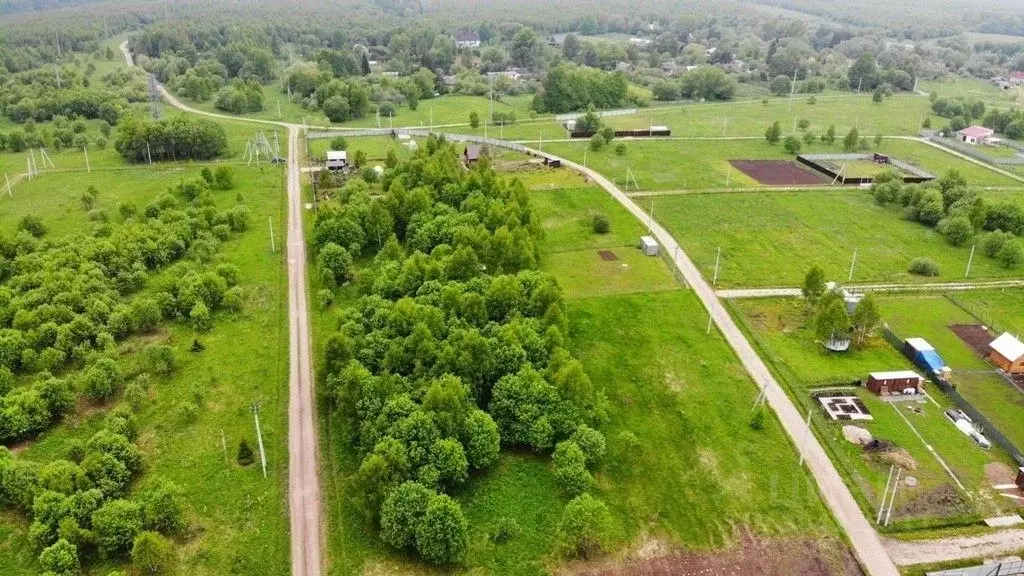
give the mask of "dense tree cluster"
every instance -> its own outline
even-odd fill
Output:
[[[215,105],[217,109],[238,114],[262,111],[264,98],[262,87],[255,79],[236,79],[217,94]]]
[[[625,75],[620,73],[608,73],[595,69],[567,64],[563,64],[551,69],[543,83],[543,90],[535,99],[533,105],[536,110],[544,112],[559,113],[583,110],[590,106],[605,109],[621,107],[626,103],[628,81]]]
[[[152,332],[162,320],[181,318],[195,321],[197,315],[222,308],[237,309],[241,301],[237,269],[229,265],[218,266],[215,271],[205,268],[223,241],[248,227],[248,212],[243,204],[222,212],[212,208],[210,187],[203,178],[181,184],[155,200],[140,214],[131,214],[123,224],[98,223],[92,236],[77,235],[53,240],[45,239],[45,225],[37,218],[24,217],[17,237],[0,236],[0,442],[7,443],[35,435],[71,409],[79,393],[98,403],[110,398],[125,383],[125,372],[118,362],[117,341],[136,333]],[[175,363],[171,349],[159,346],[145,350],[143,368],[162,375],[172,371]],[[178,271],[157,287],[153,297],[130,297],[147,283],[148,273],[180,261]],[[222,174],[221,183],[230,179]],[[60,372],[60,379],[49,375]]]
[[[168,535],[180,534],[185,528],[184,504],[181,490],[171,482],[157,478],[129,500],[129,487],[142,471],[143,453],[133,442],[136,428],[133,415],[126,409],[118,409],[108,414],[103,428],[86,441],[73,444],[66,457],[41,464],[14,457],[5,447],[0,447],[0,507],[12,507],[31,517],[29,540],[38,553],[41,568],[57,574],[77,574],[80,566],[95,558],[118,559],[126,557],[138,547],[138,537],[147,531]]]
[[[1019,204],[1011,201],[993,201],[982,197],[967,188],[967,180],[955,171],[951,171],[932,183],[905,185],[896,173],[885,172],[876,177],[870,192],[879,205],[897,204],[903,207],[905,217],[936,229],[954,246],[962,246],[974,239],[979,231],[988,232],[983,238],[983,246],[990,246],[984,252],[1007,268],[1017,268],[1024,259],[1024,249],[1015,237],[1024,235],[1024,211]]]
[[[130,117],[124,121],[117,132],[114,144],[117,151],[129,162],[141,162],[165,160],[208,160],[223,155],[227,149],[227,137],[223,126],[213,120],[186,115],[178,115],[166,120],[152,121]]]
[[[323,391],[362,461],[354,480],[353,500],[370,521],[379,523],[383,540],[397,547],[415,550],[430,563],[458,562],[466,548],[466,522],[457,503],[443,494],[465,482],[472,471],[487,469],[496,461],[501,445],[547,452],[557,446],[554,467],[568,493],[577,494],[589,487],[587,467],[597,462],[604,448],[603,436],[589,426],[603,419],[605,399],[565,348],[566,320],[561,293],[553,278],[536,271],[538,227],[523,186],[499,180],[486,162],[466,175],[459,167],[456,148],[433,137],[415,157],[386,171],[383,181],[387,195],[371,199],[364,184],[350,184],[343,190],[341,206],[323,210],[314,225],[313,242],[321,275],[328,286],[353,279],[361,298],[341,313],[340,330],[327,340]],[[372,264],[353,272],[351,258],[373,255]]]
[[[984,102],[977,100],[968,100],[964,98],[947,99],[943,98],[934,98],[931,106],[934,113],[951,120],[945,130],[950,133],[958,131],[986,117],[986,107]],[[989,121],[1000,126],[1005,130],[1010,122],[1003,122],[1002,115],[993,115]],[[1011,120],[1015,118],[1012,113],[1007,117]],[[1024,132],[1024,125],[1020,129]]]

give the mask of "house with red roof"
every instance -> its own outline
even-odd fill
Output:
[[[994,137],[994,130],[981,126],[971,126],[958,131],[957,135],[959,139],[966,143],[975,145],[989,142]]]
[[[1024,71],[1012,71],[1009,76],[1009,81],[1011,85],[1017,85],[1024,84]]]

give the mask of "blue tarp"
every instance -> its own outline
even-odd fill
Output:
[[[946,366],[946,365],[935,350],[926,350],[917,352],[916,361],[922,369],[928,370],[932,372],[936,372]]]

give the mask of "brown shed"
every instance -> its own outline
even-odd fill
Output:
[[[908,389],[914,389],[916,393],[920,393],[923,387],[924,378],[913,371],[906,370],[902,371],[876,372],[870,374],[865,386],[874,393],[880,396],[887,396],[891,394],[901,394]]]
[[[1005,332],[990,344],[991,351],[988,358],[1002,370],[1010,374],[1024,374],[1024,343],[1022,343],[1015,337]]]
[[[1016,483],[1017,487],[1023,491],[1024,491],[1024,467],[1019,467],[1015,483]]]
[[[480,160],[481,153],[481,145],[469,144],[464,148],[463,157],[463,163],[467,166]]]

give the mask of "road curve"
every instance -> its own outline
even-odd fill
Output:
[[[198,110],[183,104],[162,86],[157,85],[164,99],[171,105],[189,113],[222,119],[270,125],[287,129],[288,138],[287,175],[288,216],[286,251],[289,281],[289,353],[290,357],[288,422],[289,430],[288,442],[289,464],[288,497],[290,517],[292,576],[320,576],[322,563],[321,544],[323,537],[320,490],[317,463],[318,444],[316,431],[306,277],[307,264],[302,215],[304,209],[301,193],[301,174],[298,156],[301,125],[289,123],[243,118]],[[135,65],[126,41],[119,46],[127,64]]]
[[[899,576],[898,570],[886,552],[876,532],[861,510],[821,445],[814,435],[805,435],[804,417],[775,380],[772,374],[722,305],[713,289],[673,237],[617,186],[598,172],[566,159],[560,158],[563,165],[588,176],[648,227],[710,313],[721,332],[755,382],[764,390],[765,396],[794,445],[803,451],[806,461],[823,497],[839,524],[845,531],[857,558],[870,576]],[[529,149],[529,153],[557,158],[552,155]]]

